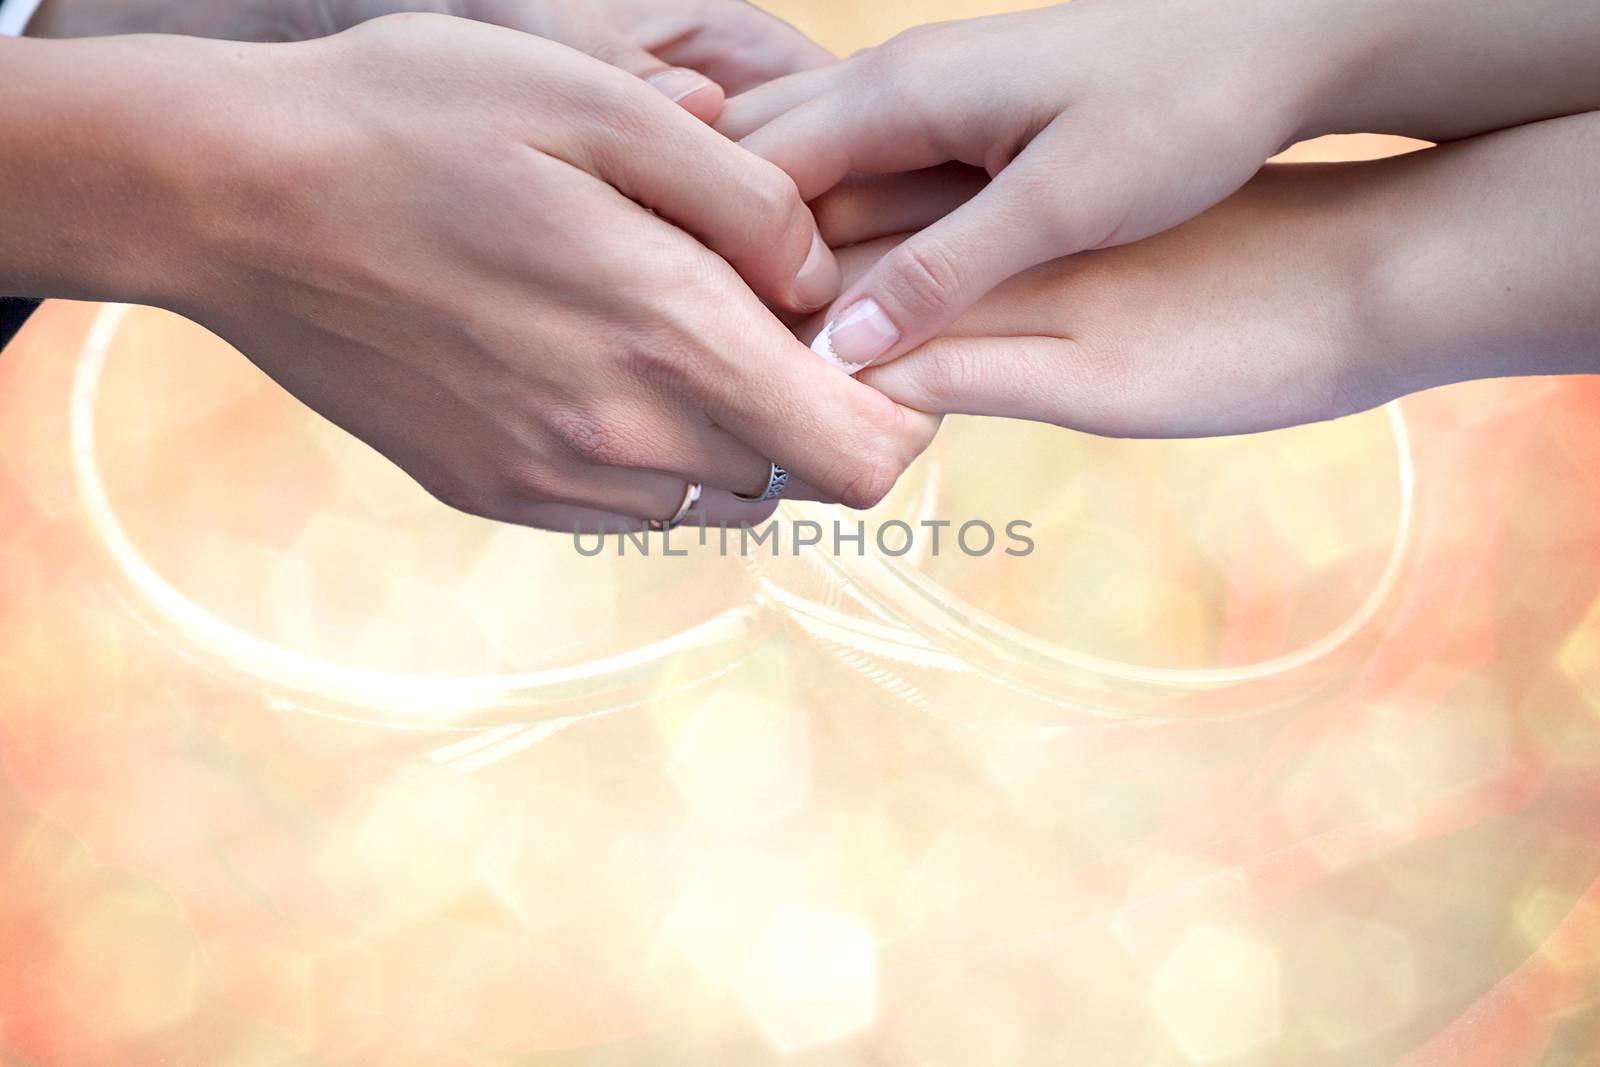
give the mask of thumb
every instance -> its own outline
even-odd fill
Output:
[[[1011,277],[1063,253],[1039,224],[1037,198],[1019,194],[1028,186],[1015,180],[1009,169],[973,199],[889,252],[843,293],[811,347],[819,355],[853,374],[867,366],[891,360],[942,334],[983,297]]]

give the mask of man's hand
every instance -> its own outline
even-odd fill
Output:
[[[782,76],[824,65],[834,58],[788,24],[740,0],[306,0],[319,11],[320,26],[330,33],[385,14],[427,10],[504,26],[567,45],[642,78],[701,119],[713,123],[722,115],[727,93],[737,93]]]
[[[253,98],[222,103],[230,127],[241,113],[249,119],[203,160],[246,150],[263,158],[250,184],[218,183],[199,199],[210,249],[170,302],[226,337],[304,401],[386,453],[443,500],[476,514],[546,526],[565,504],[644,520],[672,515],[687,479],[718,489],[706,510],[714,520],[760,519],[771,509],[736,503],[728,492],[759,493],[771,459],[823,498],[863,507],[879,500],[931,435],[933,423],[823,365],[794,340],[757,297],[789,310],[822,307],[837,289],[837,271],[791,181],[630,77],[564,47],[461,20],[401,15],[293,49],[265,49],[242,64],[260,87]]]
[[[210,0],[204,3],[175,3],[171,0],[46,0],[30,25],[31,36],[74,37],[137,33],[169,33],[259,41],[303,40],[335,33],[372,19],[396,13],[449,14],[531,33],[582,51],[642,78],[704,121],[715,121],[721,114],[727,93],[737,93],[777,78],[830,63],[834,57],[793,27],[741,0]]]
[[[935,423],[817,361],[765,307],[818,310],[838,291],[837,268],[791,180],[622,71],[538,38],[460,19],[405,14],[301,45],[247,46],[162,36],[81,42],[2,42],[26,91],[0,112],[0,141],[16,151],[0,162],[0,205],[18,224],[0,238],[0,276],[18,279],[23,294],[127,300],[173,308],[223,336],[309,405],[388,455],[440,498],[470,512],[533,525],[564,525],[567,505],[642,520],[672,516],[689,480],[706,484],[710,519],[760,520],[771,508],[735,503],[729,492],[759,493],[773,461],[793,471],[801,492],[861,508],[877,502],[931,437]]]

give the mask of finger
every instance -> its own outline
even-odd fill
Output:
[[[743,140],[770,123],[800,106],[815,100],[841,83],[854,65],[847,60],[783,77],[731,97],[717,125],[718,130],[731,139]]]
[[[989,292],[1008,279],[1036,265],[1079,250],[1060,228],[1041,219],[1039,183],[1029,178],[1024,167],[1016,166],[1004,170],[984,191],[940,221],[907,239],[847,288],[828,316],[828,324],[812,343],[817,354],[852,373],[872,364],[887,362],[939,335]]]
[[[811,205],[824,240],[836,250],[891,235],[906,234],[926,228],[968,202],[990,183],[985,171],[957,163],[939,167],[902,174],[871,175],[853,174]]]
[[[635,534],[654,529],[648,520],[597,509],[550,503],[528,503],[514,506],[499,520],[552,532],[591,535]],[[776,502],[760,506],[745,504],[720,491],[706,490],[701,502],[678,526],[689,528],[675,536],[674,546],[690,547],[699,533],[696,528],[711,530],[760,525],[768,520],[777,507]],[[713,533],[704,543],[721,543]]]
[[[638,435],[597,435],[584,430],[581,447],[574,448],[573,459],[593,469],[650,472],[680,483],[695,482],[710,490],[756,498],[767,490],[776,460],[756,452],[732,434],[718,426],[693,422],[689,412],[662,419],[660,406],[633,416],[616,415],[618,423],[651,428]],[[824,500],[820,491],[791,475],[781,497],[798,500]],[[801,352],[798,357],[810,362],[814,358]],[[616,510],[614,501],[607,511]]]
[[[1054,337],[963,337],[936,339],[892,363],[863,371],[859,379],[901,404],[927,412],[1004,417],[1061,425],[1093,432],[1115,432],[1116,422],[1105,403],[1104,372],[1097,372],[1085,349],[1073,340]]]
[[[524,496],[513,494],[496,518],[550,529],[549,518],[577,511],[626,520],[638,529],[652,521],[667,522],[677,516],[684,503],[691,480],[650,471],[576,465],[558,475],[541,479],[537,492]],[[770,515],[775,503],[743,502],[724,490],[703,487],[699,502],[692,510],[696,521],[730,525],[761,522]],[[529,522],[533,516],[543,516],[545,521]]]
[[[720,0],[694,6],[687,15],[680,5],[661,5],[658,0],[598,0],[597,9],[618,27],[627,27],[630,39],[666,62],[705,73],[732,95],[792,74],[833,64],[836,57],[786,21],[742,0]]]
[[[884,174],[920,170],[951,162],[986,163],[985,159],[959,160],[945,139],[921,127],[916,110],[887,99],[864,105],[858,94],[843,87],[793,107],[739,140],[744,147],[790,175],[807,201],[815,200],[853,172]],[[742,125],[741,114],[729,115],[743,96],[731,102],[717,128],[725,133]],[[829,70],[800,77],[825,77]]]
[[[827,305],[839,292],[838,264],[817,230],[813,217],[792,181],[782,171],[671,108],[649,104],[644,97],[632,97],[630,103],[644,113],[619,114],[600,139],[588,135],[589,145],[583,151],[593,172],[627,196],[684,229],[734,266],[752,290],[773,304],[794,311],[811,311]]]
[[[765,330],[743,337],[745,358],[725,368],[707,401],[707,410],[717,423],[757,453],[784,467],[823,499],[863,510],[876,505],[932,439],[938,420],[895,404],[813,356],[774,321],[770,337]]]
[[[696,425],[684,419],[662,420],[654,410],[627,421],[631,424],[654,427],[635,441],[612,438],[602,442],[602,450],[588,456],[602,466],[651,472],[746,496],[759,496],[767,489],[773,460],[755,452],[725,429],[702,422]]]

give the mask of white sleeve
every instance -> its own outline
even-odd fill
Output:
[[[13,36],[20,36],[42,2],[42,0],[0,0],[0,37]]]

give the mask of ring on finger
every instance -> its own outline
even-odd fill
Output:
[[[751,496],[735,493],[735,497],[739,500],[750,503],[764,503],[781,497],[787,486],[790,476],[787,470],[774,462],[769,462],[769,475],[767,484],[764,490],[759,494]]]
[[[700,502],[703,492],[702,483],[688,482],[680,506],[671,518],[666,520],[647,520],[647,529],[652,532],[664,532],[672,530],[683,524],[690,514]]]

